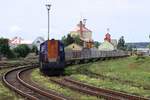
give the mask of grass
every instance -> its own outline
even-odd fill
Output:
[[[41,86],[47,89],[49,89],[59,93],[62,94],[67,97],[74,98],[76,100],[96,100],[101,99],[96,97],[83,94],[76,91],[74,91],[68,88],[61,86],[50,81],[49,82],[49,77],[46,77],[42,75],[41,74],[38,69],[37,69],[33,71],[31,75],[32,80]]]
[[[0,69],[11,67],[16,67],[30,64],[39,62],[36,60],[38,59],[15,59],[11,60],[13,59],[9,60],[11,59],[4,61],[0,61]]]
[[[11,91],[7,88],[0,82],[0,100],[22,100],[24,99],[20,99],[22,98],[18,96],[13,92]]]
[[[141,95],[146,97],[150,97],[150,57],[145,57],[141,59],[137,59],[136,55],[132,57],[130,57],[117,59],[102,61],[94,62],[87,63],[89,64],[74,65],[65,69],[65,73],[66,75],[70,75],[75,78],[81,81],[100,87],[112,89],[120,91],[128,92],[129,93]]]
[[[118,78],[116,79],[131,81],[140,85],[150,86],[150,57],[145,57],[147,58],[143,59],[136,60],[136,57],[129,57],[127,58],[119,59],[107,61],[99,62],[95,63],[90,66],[89,66],[88,70],[94,73],[101,75],[101,74],[105,76],[107,76],[113,78]]]
[[[102,88],[111,89],[124,92],[133,94],[142,96],[146,97],[150,97],[150,90],[145,90],[141,87],[142,88],[134,87],[129,85],[123,84],[121,84],[118,82],[117,81],[113,82],[110,80],[105,80],[107,79],[103,80],[89,77],[85,75],[78,74],[77,76],[77,74],[75,75],[70,76],[77,80],[85,83],[90,84],[94,86]]]

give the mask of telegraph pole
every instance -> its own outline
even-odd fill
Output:
[[[49,25],[50,27],[49,20],[50,22],[49,18],[49,14],[51,6],[51,4],[46,4],[46,7],[48,11],[48,41],[49,39],[49,32],[50,34]]]

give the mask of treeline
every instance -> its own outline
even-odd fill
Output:
[[[67,36],[63,36],[61,40],[65,47],[66,46],[67,46],[73,43],[77,44],[81,46],[83,46],[83,40],[82,42],[79,36],[71,36],[69,33]],[[98,41],[97,41],[94,41],[94,45],[97,49],[100,44]]]
[[[83,46],[83,40],[82,42],[79,36],[71,36],[69,33],[67,36],[63,36],[61,40],[63,42],[64,46],[67,46],[73,43],[75,43],[81,46]],[[124,37],[122,35],[118,41],[117,48],[119,50],[131,50],[131,47],[128,47],[125,43]],[[93,43],[94,47],[98,48],[100,44],[100,42],[96,41],[94,41],[94,45]]]
[[[11,58],[26,57],[29,53],[33,52],[32,53],[36,52],[35,53],[39,52],[38,51],[38,50],[36,46],[32,46],[32,48],[29,48],[29,46],[25,44],[21,44],[16,47],[12,49],[10,49],[9,42],[9,40],[4,38],[0,38],[0,56],[3,57]]]
[[[79,36],[74,36],[72,37],[69,33],[67,36],[63,36],[61,40],[65,47],[66,46],[67,46],[73,43],[75,43],[82,46],[83,45],[82,41],[81,41]]]
[[[138,51],[137,50],[137,47],[134,45],[129,45],[126,43],[125,42],[124,37],[122,35],[118,41],[117,48],[119,50],[129,51],[134,52]]]

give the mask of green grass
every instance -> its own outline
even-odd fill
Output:
[[[116,81],[114,82],[115,81],[111,82],[113,81],[106,79],[108,80],[104,80],[93,78],[91,78],[85,75],[78,74],[77,76],[77,74],[75,75],[70,76],[77,80],[85,83],[90,84],[94,86],[102,88],[111,89],[124,92],[138,95],[146,97],[150,97],[150,90],[145,90],[141,87],[142,88],[135,87],[128,85],[124,84],[120,84],[120,83]]]
[[[23,59],[17,59],[11,60],[13,59],[9,60],[11,59],[4,61],[0,61],[0,69],[11,67],[16,67],[26,65],[33,63],[37,63],[38,62],[37,59],[25,59],[27,60]]]
[[[137,57],[133,56],[135,57],[131,57],[116,59],[108,60],[104,61],[92,62],[86,64],[76,65],[71,66],[65,69],[65,73],[66,75],[70,75],[79,80],[99,87],[107,88],[130,93],[135,94],[141,95],[146,97],[150,97],[150,57],[145,57],[141,59],[136,59]]]
[[[134,82],[141,85],[150,86],[150,57],[145,57],[147,58],[143,59],[136,60],[136,57],[129,57],[127,58],[119,59],[107,61],[99,62],[92,64],[90,65],[92,66],[89,66],[88,70],[94,73],[101,75],[107,76],[113,78],[117,78],[121,80],[125,80]]]
[[[129,81],[130,83],[134,83],[134,85],[148,87],[150,89],[150,57],[145,57],[147,58],[143,59],[136,60],[136,57],[127,57],[129,58],[116,59],[114,60],[100,61],[93,63],[84,64],[80,65],[75,65],[71,67],[68,67],[65,71],[65,72],[67,75],[74,74],[87,74],[94,73],[100,76],[105,76],[112,79],[117,79],[123,81]]]
[[[22,98],[18,96],[17,97],[15,93],[11,91],[7,88],[0,82],[0,100],[22,100],[24,99],[20,99]]]
[[[44,76],[40,73],[38,69],[37,69],[33,71],[31,75],[32,80],[41,86],[47,89],[49,89],[64,95],[65,96],[73,98],[76,100],[96,100],[100,99],[96,97],[83,94],[76,91],[70,90],[72,89],[66,88],[64,87],[54,83],[50,81],[49,82],[49,77]]]

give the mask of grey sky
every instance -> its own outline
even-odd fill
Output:
[[[88,19],[87,22],[87,27],[93,31],[93,39],[102,42],[107,28],[110,28],[110,32],[112,37],[117,39],[123,35],[128,42],[146,41],[150,41],[148,37],[150,33],[150,0],[51,0],[52,7],[50,17],[50,29],[51,33],[49,37],[59,39],[64,35],[65,35],[74,28],[79,21],[81,17],[84,18]],[[47,11],[45,5],[47,1],[45,0],[1,0],[0,3],[0,36],[11,38],[15,36],[20,36],[25,39],[33,41],[32,40],[39,36],[47,37]]]

